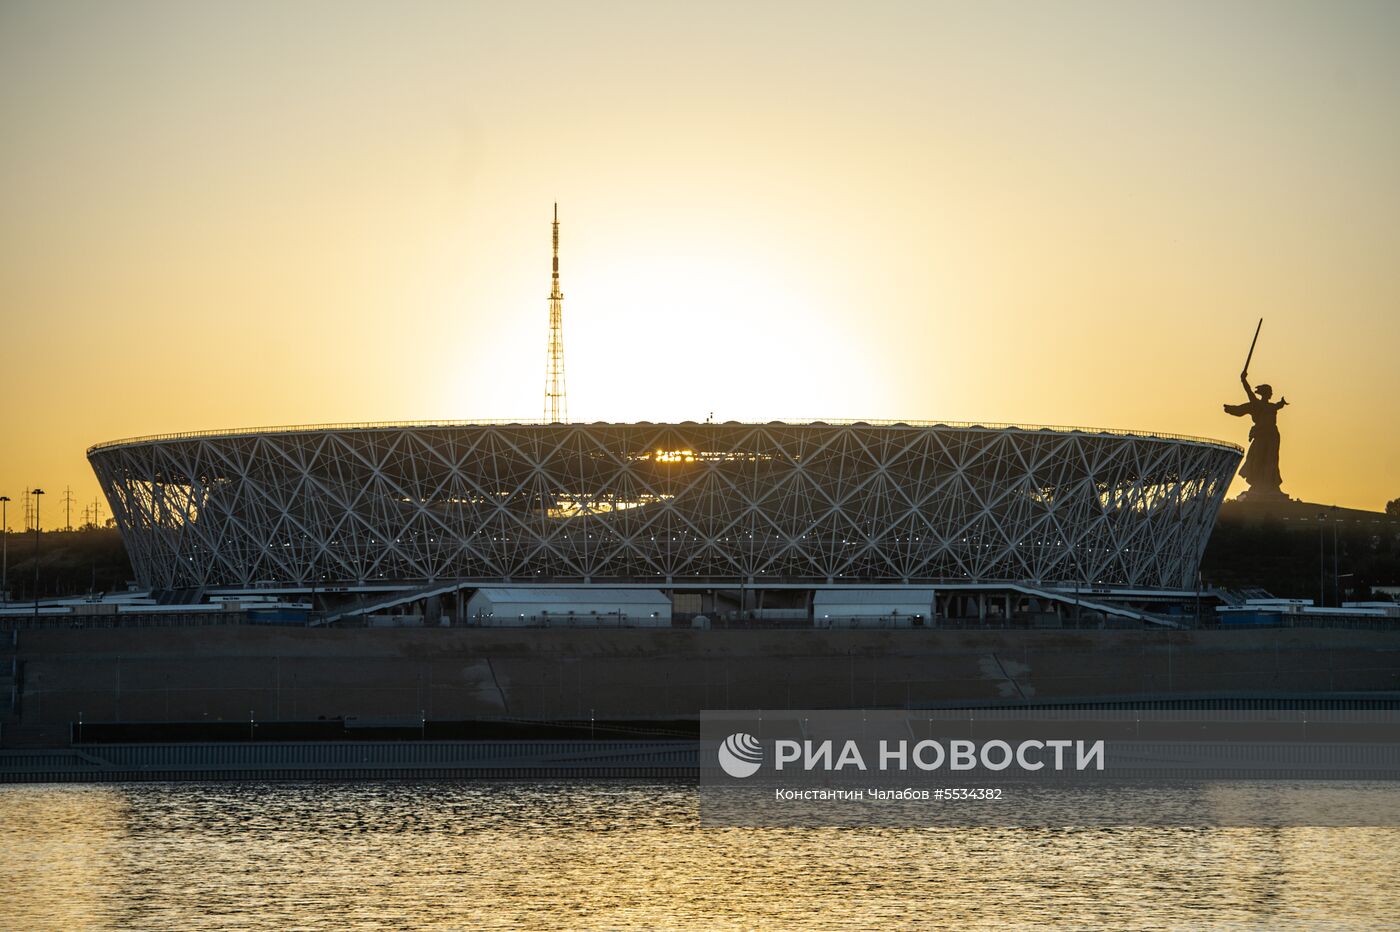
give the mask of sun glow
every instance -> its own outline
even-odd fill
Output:
[[[0,108],[9,130],[0,181],[0,301],[24,325],[7,345],[0,405],[10,486],[71,487],[80,502],[99,494],[81,451],[111,437],[258,424],[540,417],[545,379],[552,206],[558,200],[568,411],[573,421],[756,421],[866,417],[1070,423],[1244,439],[1246,430],[1219,409],[1240,396],[1236,377],[1255,320],[1267,317],[1251,372],[1294,402],[1282,417],[1284,490],[1299,498],[1376,508],[1400,492],[1400,433],[1375,430],[1400,394],[1394,281],[1394,100],[1400,89],[1396,7],[1261,4],[1257,15],[1147,3],[1002,17],[978,4],[828,5],[797,28],[782,5],[749,5],[740,30],[723,10],[552,5],[547,15],[469,4],[337,5],[334,28],[309,8],[262,5],[231,20],[219,5],[156,4],[134,20],[127,5],[20,4],[0,28]],[[1112,373],[1127,367],[1142,390],[1124,391]]]

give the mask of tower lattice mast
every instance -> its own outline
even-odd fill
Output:
[[[546,421],[552,423],[567,423],[567,408],[562,327],[562,294],[559,283],[559,227],[557,202],[554,206],[552,268],[552,287],[549,298],[550,304],[550,326],[544,412]]]

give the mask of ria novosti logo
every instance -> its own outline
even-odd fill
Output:
[[[757,772],[761,766],[763,758],[763,748],[758,739],[748,733],[733,733],[719,746],[717,754],[719,763],[722,769],[728,776],[736,778],[747,778]]]
[[[916,742],[880,740],[873,761],[867,763],[872,748],[862,749],[859,742],[850,738],[839,745],[831,739],[798,741],[781,738],[775,742],[774,771],[790,770],[839,772],[846,770],[869,772],[872,762],[878,771],[940,771],[974,771],[1001,772],[1009,770],[1025,772],[1105,770],[1105,740],[1027,739],[1015,744],[997,738],[981,742],[958,738],[944,742],[931,739]],[[721,770],[732,778],[752,777],[764,763],[764,745],[751,734],[739,732],[730,735],[718,746],[717,755]]]

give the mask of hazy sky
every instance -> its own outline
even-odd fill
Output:
[[[394,419],[540,417],[545,367],[551,202],[559,201],[569,404],[573,420],[855,418],[982,420],[1140,428],[1245,441],[1249,422],[1224,415],[1221,404],[1244,400],[1237,378],[1257,317],[1267,318],[1250,374],[1293,402],[1281,415],[1284,491],[1308,500],[1379,509],[1400,487],[1400,4],[1319,2],[887,3],[89,3],[0,1],[0,487],[17,527],[22,489],[43,484],[47,526],[68,483],[81,503],[98,491],[82,453],[91,443],[130,435],[224,427]]]

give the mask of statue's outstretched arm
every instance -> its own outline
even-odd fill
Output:
[[[1247,373],[1242,371],[1240,378],[1245,391],[1251,401],[1254,400],[1254,392],[1247,379]]]

